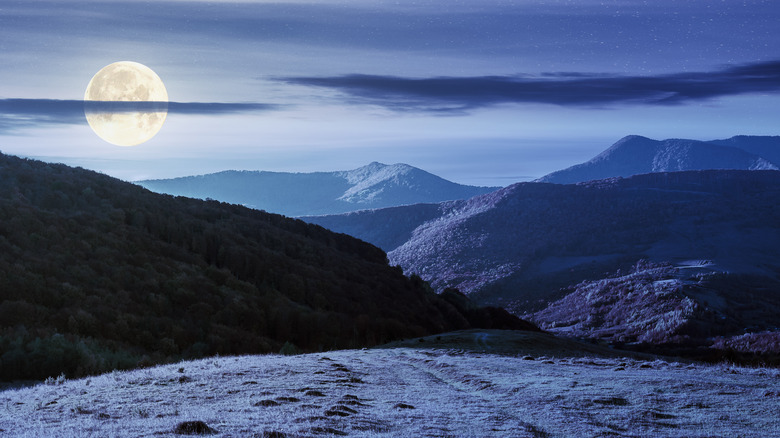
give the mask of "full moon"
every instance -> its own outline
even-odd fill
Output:
[[[90,81],[85,92],[85,115],[89,125],[97,135],[107,142],[120,146],[134,146],[147,141],[156,135],[161,128],[167,116],[168,94],[161,79],[154,71],[142,64],[129,61],[122,61],[110,64],[98,71]],[[132,104],[114,104],[112,109],[112,102],[139,102],[138,106],[134,108]],[[100,105],[90,106],[87,101],[99,101]],[[144,106],[141,102],[153,102]]]

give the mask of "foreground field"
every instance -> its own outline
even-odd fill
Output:
[[[0,433],[4,436],[175,436],[181,433],[208,432],[221,437],[367,436],[372,437],[462,436],[484,437],[605,436],[757,436],[780,436],[780,370],[689,364],[671,361],[613,357],[592,350],[592,356],[572,354],[567,357],[553,348],[547,356],[492,354],[469,348],[425,348],[438,340],[433,336],[410,347],[341,351],[293,356],[249,356],[213,358],[127,372],[116,372],[79,380],[52,380],[34,387],[0,392]],[[457,335],[488,351],[497,333],[471,331]],[[518,345],[527,340],[529,355],[540,351],[538,334],[513,334]]]

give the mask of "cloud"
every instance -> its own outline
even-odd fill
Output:
[[[282,105],[258,103],[181,102],[119,102],[45,99],[0,99],[0,132],[10,131],[22,127],[44,124],[78,124],[85,123],[85,111],[98,112],[151,112],[165,110],[170,114],[207,115],[220,115],[277,110]]]
[[[175,114],[190,114],[217,115],[241,113],[252,112],[269,111],[281,109],[284,105],[257,103],[222,103],[200,102],[168,102],[168,112]]]
[[[612,107],[620,105],[676,105],[728,96],[762,93],[777,93],[780,89],[780,60],[726,67],[712,72],[691,72],[650,76],[626,76],[569,72],[544,74],[539,77],[515,76],[443,77],[417,78],[358,74],[318,77],[286,77],[278,80],[291,84],[330,88],[349,95],[348,102],[371,103],[395,110],[413,110],[443,112],[461,111],[507,103],[538,103],[565,106],[594,107]]]

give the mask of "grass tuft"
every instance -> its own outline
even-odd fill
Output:
[[[178,434],[191,435],[210,435],[217,434],[218,431],[210,427],[205,423],[201,421],[186,421],[178,424],[174,430],[174,433]]]
[[[630,404],[625,398],[621,397],[607,397],[603,398],[598,398],[593,400],[594,403],[605,405],[616,406],[626,406]]]

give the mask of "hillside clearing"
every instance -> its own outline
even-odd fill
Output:
[[[768,436],[780,434],[780,418],[770,413],[780,411],[780,370],[742,368],[723,365],[700,365],[621,358],[559,358],[527,355],[509,356],[450,349],[389,348],[366,350],[349,350],[293,356],[268,355],[212,358],[125,372],[115,372],[78,380],[52,381],[33,387],[0,392],[0,431],[4,436],[23,437],[62,436],[173,436],[207,426],[220,437],[273,436],[356,436],[379,437],[446,436],[531,436]],[[489,343],[489,336],[477,338]]]

